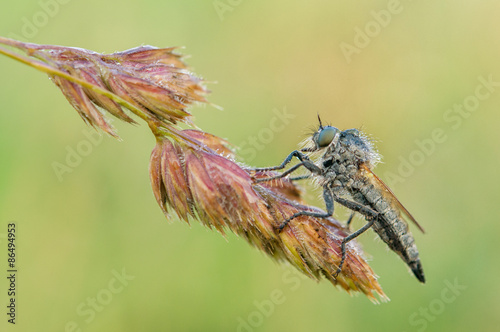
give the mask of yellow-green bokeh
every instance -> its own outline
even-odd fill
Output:
[[[475,94],[481,77],[500,83],[499,3],[495,1],[257,1],[158,1],[84,1],[34,0],[2,4],[0,36],[24,35],[26,21],[40,25],[25,41],[81,47],[108,53],[146,44],[162,47],[181,46],[195,72],[212,82],[210,100],[224,108],[223,112],[209,106],[191,108],[198,126],[239,146],[251,146],[253,136],[263,148],[243,161],[256,166],[277,165],[304,137],[310,127],[316,125],[316,114],[339,128],[361,127],[377,139],[377,145],[384,158],[375,171],[384,179],[398,173],[403,161],[412,158],[414,169],[393,184],[393,190],[426,230],[425,236],[413,228],[428,282],[422,286],[407,272],[405,264],[370,231],[359,238],[391,302],[376,306],[362,296],[351,297],[328,283],[297,279],[290,268],[278,265],[234,235],[225,238],[193,221],[191,227],[174,218],[168,223],[155,202],[149,185],[148,160],[155,141],[144,124],[136,127],[115,122],[123,142],[105,136],[79,164],[59,182],[52,166],[54,162],[64,163],[69,149],[76,149],[91,133],[55,86],[43,74],[7,58],[0,57],[0,242],[0,276],[5,273],[7,222],[16,221],[18,229],[18,323],[12,331],[63,331],[72,321],[85,331],[246,331],[240,321],[253,321],[252,331],[495,331],[500,321],[498,190],[500,87],[496,86],[472,111],[446,121],[447,111]],[[114,274],[123,270],[134,278],[92,317],[86,302],[94,296],[104,297]],[[447,136],[420,160],[418,142],[427,142],[437,128]],[[348,61],[339,46],[361,42],[357,31],[367,29],[371,35]],[[265,136],[275,116],[274,109],[294,115],[282,129]],[[6,326],[7,281],[3,276],[0,283],[0,331]],[[268,312],[256,305],[268,302],[276,290],[285,299]],[[446,284],[455,282],[466,287],[453,293]],[[219,17],[213,3],[229,5]],[[389,8],[398,8],[389,17],[379,18]],[[322,202],[310,194],[311,202],[322,207]]]

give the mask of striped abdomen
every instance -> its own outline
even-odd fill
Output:
[[[385,190],[368,179],[364,178],[354,182],[351,189],[351,195],[355,201],[369,207],[379,213],[379,217],[375,221],[373,225],[373,229],[388,246],[402,258],[411,269],[419,281],[425,283],[425,277],[419,257],[418,250],[414,242],[414,238],[409,230],[406,222],[402,219],[401,214],[397,206]]]

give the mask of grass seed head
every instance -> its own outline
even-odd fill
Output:
[[[182,122],[190,122],[190,113],[185,109],[190,105],[196,102],[206,102],[204,95],[208,92],[202,84],[202,80],[189,72],[180,55],[174,53],[174,48],[168,48],[160,49],[149,46],[138,47],[127,51],[110,54],[102,54],[78,48],[29,44],[24,44],[31,56],[38,58],[54,68],[89,84],[84,86],[57,75],[49,75],[55,84],[59,87],[72,106],[77,110],[85,122],[106,132],[116,137],[116,133],[103,114],[107,112],[124,121],[134,123],[133,119],[126,114],[119,103],[107,96],[95,91],[92,87],[98,87],[105,90],[129,103],[135,110],[141,112],[146,118],[167,125]]]
[[[224,155],[217,153],[222,151],[227,154],[225,141],[207,133],[185,130],[182,134],[192,138],[189,145],[163,138],[158,138],[157,144],[151,155],[150,172],[153,191],[160,206],[165,212],[169,209],[174,210],[180,218],[186,221],[196,217],[209,228],[214,228],[223,234],[228,229],[239,235],[278,261],[286,260],[313,279],[318,280],[323,276],[334,284],[348,291],[362,292],[372,300],[376,301],[374,294],[378,294],[380,299],[387,299],[377,281],[374,273],[362,256],[362,252],[355,241],[349,241],[347,258],[341,273],[336,279],[333,276],[341,259],[341,241],[347,234],[341,224],[331,217],[326,221],[307,216],[298,217],[288,224],[281,232],[277,229],[288,216],[300,211],[309,210],[321,211],[319,209],[301,204],[300,192],[291,181],[285,180],[269,183],[255,183],[255,179],[266,175],[261,173],[252,177],[251,172]]]

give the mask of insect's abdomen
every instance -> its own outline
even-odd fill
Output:
[[[374,221],[373,229],[387,245],[403,259],[411,269],[419,281],[425,283],[425,278],[422,266],[419,258],[419,254],[412,235],[410,232],[406,223],[402,218],[399,211],[385,193],[382,189],[365,180],[355,183],[352,189],[352,196],[354,200],[374,210],[380,214],[378,220]]]

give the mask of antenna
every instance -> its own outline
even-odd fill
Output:
[[[320,124],[319,129],[323,129],[322,123],[320,118],[319,113],[317,115],[319,123]]]

